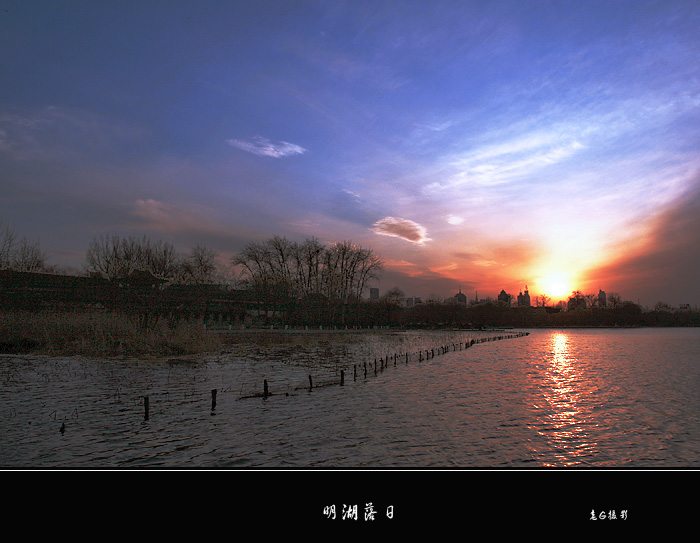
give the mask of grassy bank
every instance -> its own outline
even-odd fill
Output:
[[[0,312],[0,353],[27,353],[60,356],[80,355],[103,358],[126,356],[156,357],[186,355],[214,351],[222,346],[222,336],[206,331],[200,322],[181,322],[171,328],[164,320],[146,331],[140,328],[137,320],[127,315],[100,311],[87,312],[19,311]]]
[[[340,344],[349,345],[374,341],[380,338],[385,341],[400,332],[390,329],[276,329],[205,328],[201,321],[182,322],[170,327],[164,318],[146,331],[141,327],[137,317],[116,312],[100,311],[32,311],[6,310],[0,312],[0,354],[40,354],[52,356],[82,356],[96,358],[138,357],[145,358],[162,358],[210,353],[245,345],[261,347],[304,347],[321,344]]]

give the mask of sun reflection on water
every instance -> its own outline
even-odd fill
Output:
[[[569,339],[566,333],[557,332],[552,335],[542,391],[547,405],[538,430],[539,434],[547,439],[555,457],[545,462],[545,466],[569,466],[585,463],[585,457],[595,453],[596,444],[592,442],[588,433],[585,429],[585,401],[586,389],[581,370],[577,367],[575,358],[569,346]]]

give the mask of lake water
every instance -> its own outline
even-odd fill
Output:
[[[528,330],[529,335],[480,343],[464,349],[463,341],[518,332],[412,332],[360,335],[358,340],[341,345],[331,340],[241,348],[196,360],[160,361],[102,361],[34,356],[0,355],[0,465],[7,468],[156,468],[283,468],[287,467],[366,468],[634,467],[638,468],[699,467],[700,456],[700,329],[578,329],[574,330]],[[270,395],[260,396],[267,380]],[[144,398],[148,396],[148,418]]]

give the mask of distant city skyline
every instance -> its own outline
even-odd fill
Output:
[[[91,240],[102,235],[142,235],[167,241],[184,253],[197,243],[215,249],[225,263],[247,243],[280,235],[298,241],[313,236],[326,244],[348,240],[371,249],[386,262],[381,280],[371,285],[383,293],[397,285],[407,296],[447,298],[459,291],[495,298],[502,289],[515,295],[528,284],[531,298],[544,293],[554,300],[567,299],[572,291],[619,293],[621,297],[651,307],[657,303],[700,305],[700,128],[700,4],[696,0],[555,2],[340,1],[328,2],[209,2],[67,3],[9,0],[0,11],[0,42],[4,52],[0,98],[0,221],[39,244],[52,265],[81,267]]]

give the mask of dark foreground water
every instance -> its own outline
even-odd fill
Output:
[[[214,467],[218,468],[351,467],[465,467],[698,467],[700,463],[700,329],[530,330],[529,336],[479,343],[465,350],[460,342],[499,333],[446,332],[369,335],[343,346],[328,341],[234,350],[197,361],[101,361],[67,358],[0,355],[0,466],[13,468]],[[418,361],[418,352],[432,349],[436,356]],[[270,396],[260,397],[267,379]],[[145,415],[144,396],[148,396],[148,419]],[[404,352],[413,353],[407,364]],[[217,389],[215,406],[211,390]]]

